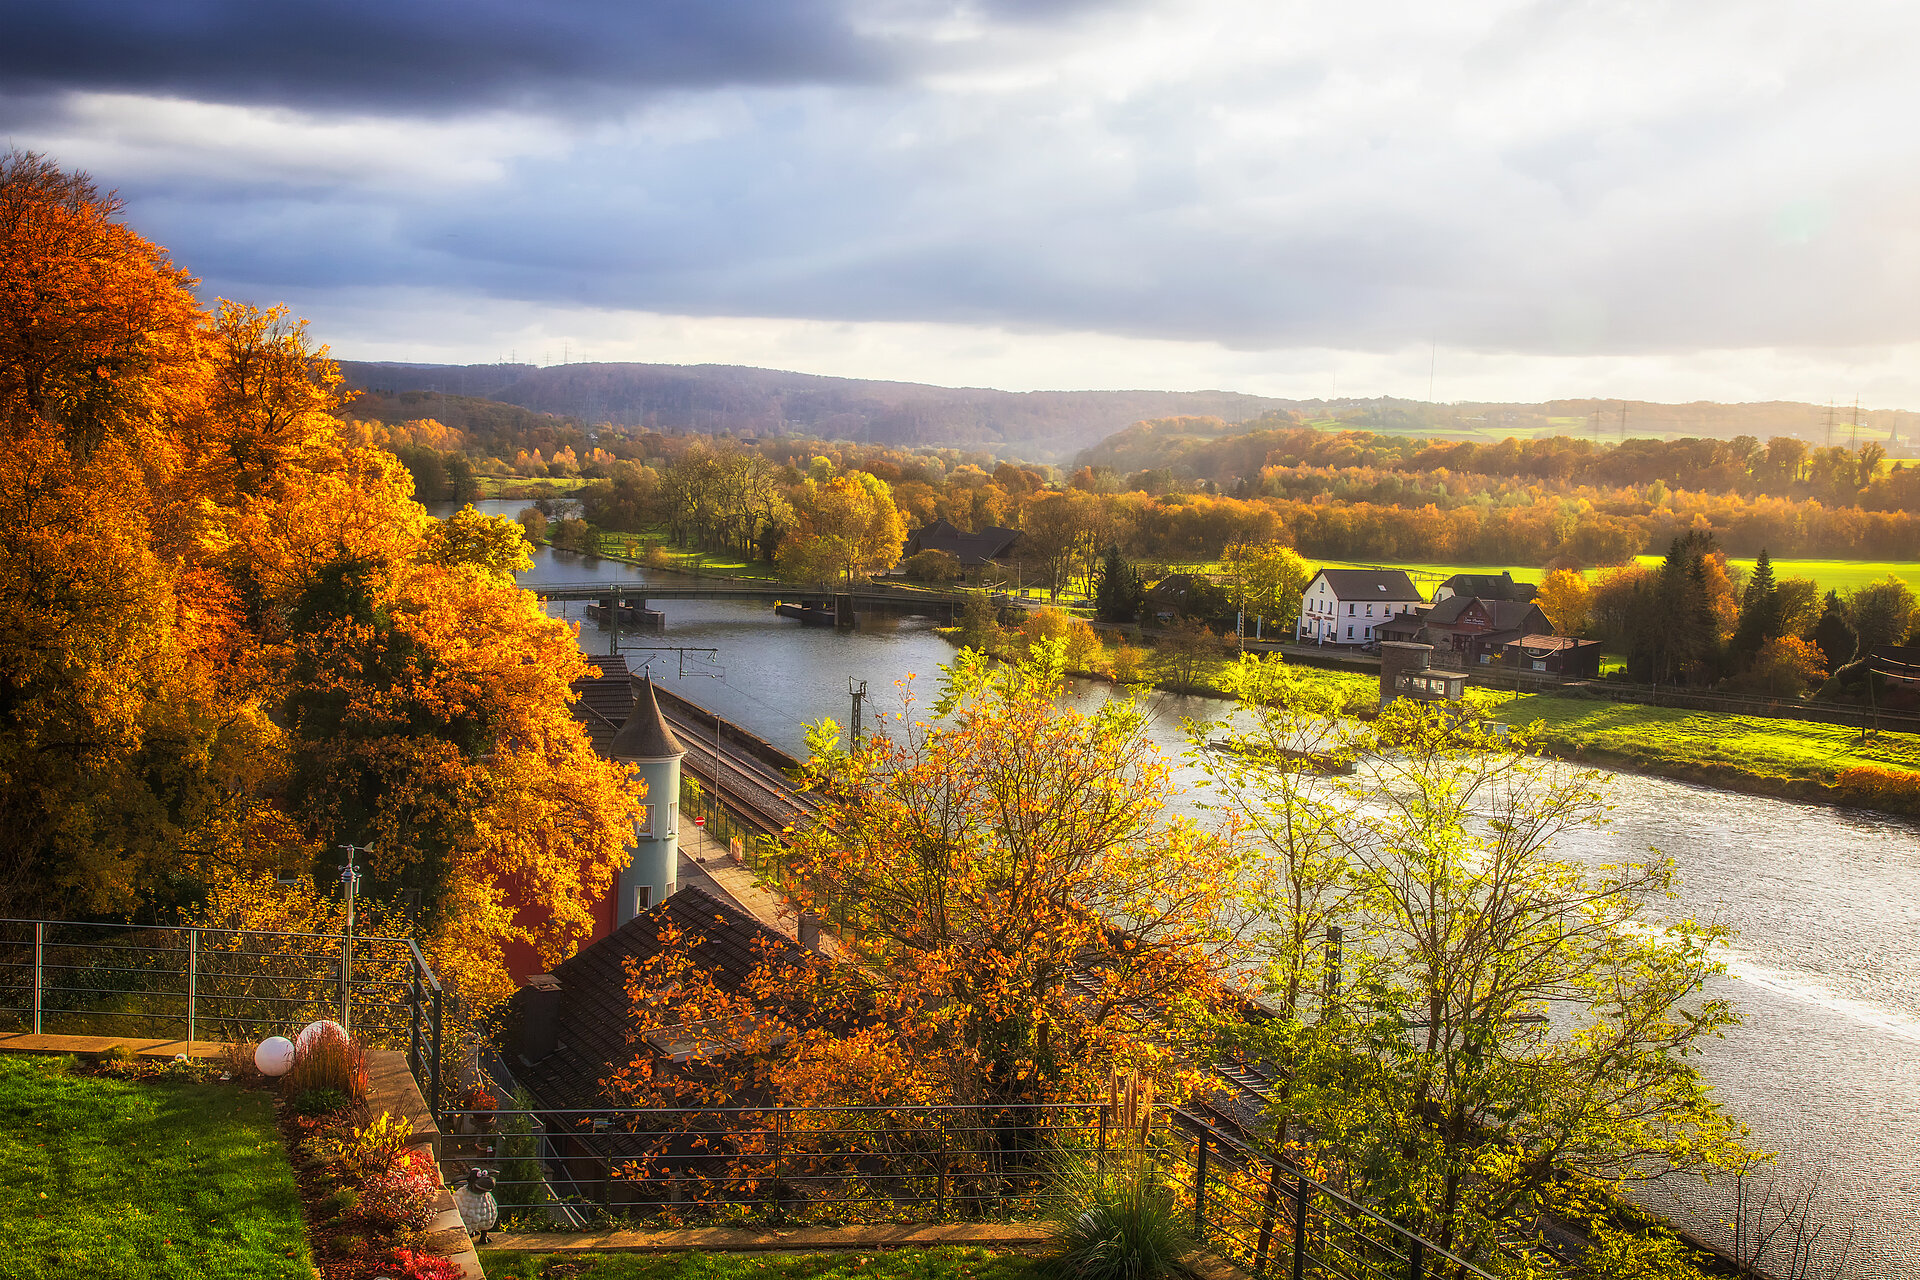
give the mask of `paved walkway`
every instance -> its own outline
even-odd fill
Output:
[[[776,1228],[688,1228],[653,1230],[621,1230],[586,1233],[496,1233],[487,1248],[529,1252],[725,1252],[855,1250],[951,1245],[1005,1248],[1040,1245],[1050,1237],[1047,1226],[1041,1223],[958,1223],[950,1224],[881,1224],[861,1226]]]
[[[683,821],[679,842],[680,856],[678,878],[681,885],[696,884],[719,897],[730,900],[769,927],[791,939],[797,939],[797,917],[792,908],[783,898],[756,884],[753,873],[745,867],[734,863],[728,855],[726,843],[711,836],[703,829]]]
[[[195,1059],[219,1057],[224,1047],[220,1042],[195,1041],[190,1045],[179,1039],[158,1039],[116,1036],[87,1036],[20,1033],[0,1033],[0,1052],[71,1054],[86,1056],[97,1056],[116,1046],[123,1046],[139,1057],[174,1058],[184,1053]]]

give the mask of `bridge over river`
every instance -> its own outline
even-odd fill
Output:
[[[590,581],[539,583],[533,587],[547,601],[585,601],[618,614],[647,613],[650,601],[677,600],[768,602],[785,616],[851,628],[860,613],[874,610],[934,617],[951,621],[966,598],[965,594],[865,583],[843,588],[830,584],[807,585],[774,583],[760,584],[731,579],[664,584],[628,584]]]

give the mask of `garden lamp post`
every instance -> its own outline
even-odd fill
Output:
[[[346,853],[346,863],[340,875],[345,895],[345,935],[342,942],[340,993],[340,1022],[343,1029],[351,1033],[350,1008],[350,990],[352,963],[352,942],[356,902],[360,873],[355,864],[356,853],[371,852],[372,846],[344,845],[340,846]]]

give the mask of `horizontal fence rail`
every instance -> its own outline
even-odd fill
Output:
[[[406,1050],[413,1073],[436,1110],[440,1095],[442,988],[412,939],[167,926],[5,919],[0,920],[0,1030],[38,1034],[239,1043],[292,1033],[315,1019],[336,1019],[370,1046]]]
[[[787,1223],[1020,1220],[1044,1216],[1057,1205],[1063,1166],[1118,1160],[1105,1107],[1094,1103],[1021,1106],[683,1108],[447,1111],[446,1171],[452,1185],[471,1167],[495,1172],[496,1197],[504,1208],[577,1223],[596,1215],[667,1225],[755,1221]],[[1405,1229],[1198,1114],[1161,1111],[1149,1141],[1154,1166],[1205,1246],[1260,1276],[1360,1280],[1491,1280],[1482,1268]]]

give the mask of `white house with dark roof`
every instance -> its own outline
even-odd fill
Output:
[[[1408,575],[1401,570],[1323,569],[1305,588],[1296,637],[1303,643],[1360,647],[1372,645],[1380,639],[1378,628],[1397,616],[1413,613],[1426,603]]]

